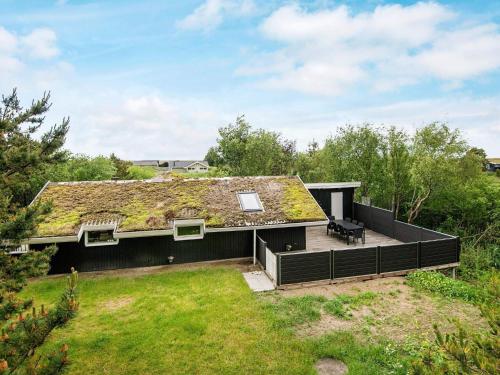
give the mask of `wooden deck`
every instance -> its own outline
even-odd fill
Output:
[[[317,227],[306,227],[306,251],[320,251],[334,249],[350,249],[366,247],[371,247],[385,245],[392,245],[401,244],[402,242],[392,238],[373,231],[366,229],[365,234],[365,244],[363,244],[359,238],[357,242],[351,243],[348,246],[345,240],[341,239],[336,235],[326,235],[326,226],[321,226]]]

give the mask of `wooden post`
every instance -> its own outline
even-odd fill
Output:
[[[257,244],[256,237],[256,231],[254,228],[253,233],[253,265],[256,265],[256,242]]]
[[[456,279],[456,267],[453,267],[452,270],[452,278],[455,279]]]

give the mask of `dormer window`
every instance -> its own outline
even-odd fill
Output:
[[[241,192],[237,194],[240,203],[241,209],[245,212],[258,212],[263,211],[263,207],[257,192]]]
[[[90,223],[82,225],[78,238],[80,241],[81,236],[84,235],[84,243],[86,247],[99,246],[117,245],[119,241],[114,235],[116,228],[116,223]]]
[[[114,238],[114,229],[108,229],[104,230],[93,230],[85,231],[85,247],[94,246],[99,246],[114,245],[118,244],[119,240]]]
[[[174,220],[174,241],[184,240],[188,240],[203,239],[204,235],[204,231],[205,227],[203,219],[184,219],[180,220]]]

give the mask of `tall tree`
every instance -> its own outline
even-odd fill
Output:
[[[432,123],[417,131],[413,139],[412,154],[411,183],[413,187],[412,197],[409,203],[408,216],[408,223],[413,223],[419,215],[425,202],[434,194],[438,192],[442,189],[450,187],[451,177],[459,171],[459,164],[467,149],[467,144],[462,138],[459,130],[451,130],[446,124],[440,123]]]
[[[390,184],[389,187],[392,198],[391,199],[391,204],[396,220],[398,217],[403,199],[409,188],[410,172],[410,155],[407,135],[404,131],[391,127],[388,131],[386,136],[387,140],[387,170]]]
[[[323,152],[323,164],[327,171],[329,180],[336,181],[348,181],[357,180],[362,182],[360,192],[363,197],[370,197],[376,201],[383,201],[386,176],[385,170],[384,155],[386,151],[384,140],[380,131],[369,124],[355,127],[350,125],[339,128],[338,133],[333,137],[326,140]]]
[[[246,175],[272,175],[287,174],[291,173],[296,152],[295,147],[295,142],[283,138],[280,133],[268,131],[261,129],[253,130],[250,125],[243,116],[238,116],[235,123],[219,129],[219,136],[217,140],[217,146],[210,148],[206,156],[207,161],[211,164],[223,170],[227,170],[229,174],[237,176]]]

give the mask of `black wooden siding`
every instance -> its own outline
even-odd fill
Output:
[[[287,284],[313,281],[330,279],[331,277],[330,252],[306,252],[308,253],[288,254],[280,255],[280,269],[281,267],[280,280],[281,284]]]
[[[411,243],[402,245],[384,246],[380,247],[379,264],[380,272],[388,272],[406,270],[418,268],[418,243]]]
[[[261,230],[257,230],[257,235],[267,243],[267,247],[273,252],[282,252],[286,251],[286,244],[292,244],[292,250],[304,250],[306,247],[306,227],[289,227],[287,228],[281,228]]]
[[[338,251],[334,251],[333,262],[333,278],[339,278],[363,275],[377,274],[377,266],[376,257],[377,247],[371,248],[361,248]]]
[[[80,272],[125,268],[153,266],[169,264],[168,257],[174,256],[173,264],[180,263],[204,261],[245,257],[253,256],[253,231],[235,231],[232,232],[206,233],[202,240],[174,241],[172,236],[161,236],[121,239],[117,245],[89,247],[85,247],[83,240],[79,243],[59,243],[57,252],[51,260],[50,274],[67,273],[72,265]],[[32,245],[31,248],[41,248],[46,245]]]
[[[315,199],[326,214],[326,215],[331,216],[331,192],[343,192],[343,211],[344,217],[353,217],[353,206],[354,188],[332,189],[318,189],[310,188],[309,190]],[[336,218],[339,219],[344,219],[342,218]]]

